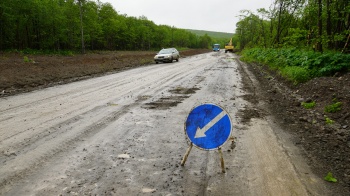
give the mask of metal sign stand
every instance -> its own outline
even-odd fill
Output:
[[[181,166],[185,166],[184,165],[186,161],[193,146],[193,143],[191,142],[189,147],[186,152],[186,153],[183,158],[181,162]]]
[[[186,161],[187,161],[187,159],[193,146],[193,143],[191,142],[189,147],[186,152],[181,162],[181,166],[184,166]],[[224,163],[223,153],[222,152],[221,147],[219,147],[218,150],[220,158],[222,173],[226,173]]]
[[[212,104],[203,104],[193,108],[187,117],[185,124],[185,133],[190,143],[189,147],[186,152],[181,162],[181,166],[184,166],[187,159],[193,146],[193,145],[203,150],[218,150],[221,165],[222,173],[225,173],[224,159],[221,147],[230,138],[232,128],[232,124],[230,118],[229,113],[219,106]]]
[[[226,172],[225,169],[224,163],[223,154],[220,147],[219,146],[218,150],[220,158],[221,164],[222,173],[225,173]]]

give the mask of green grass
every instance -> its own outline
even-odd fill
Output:
[[[7,50],[7,52],[12,52],[19,53],[23,55],[55,55],[70,56],[74,56],[75,52],[68,50],[41,50],[29,49],[25,49],[23,50]]]
[[[325,117],[325,120],[326,124],[331,125],[329,124],[334,124],[334,121],[327,117]]]
[[[325,111],[327,113],[336,113],[336,112],[341,110],[342,103],[340,102],[335,102],[335,103],[325,106],[324,112]]]
[[[300,104],[306,109],[310,109],[314,108],[316,104],[315,101],[313,101],[309,103],[303,102]]]
[[[26,56],[23,57],[25,63],[28,63],[32,61]]]
[[[180,52],[182,51],[191,50],[189,48],[185,48],[184,46],[184,48],[180,47],[179,48],[175,48]]]
[[[324,181],[325,180],[329,182],[335,182],[333,183],[337,182],[337,179],[332,176],[334,175],[330,172],[328,172],[327,176],[324,177]]]

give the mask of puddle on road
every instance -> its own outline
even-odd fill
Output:
[[[145,104],[142,108],[149,109],[156,109],[165,110],[176,106],[184,100],[190,97],[190,94],[194,94],[197,90],[200,90],[200,88],[189,88],[177,87],[174,89],[169,90],[169,92],[177,95],[172,95],[167,97],[163,97],[154,102],[146,103]]]
[[[261,109],[247,108],[246,108],[242,110],[239,110],[238,115],[240,116],[242,124],[243,123],[247,123],[251,121],[251,119],[256,118],[256,119],[260,118],[260,119],[266,116],[267,114],[267,112]]]
[[[177,87],[177,88],[170,90],[169,91],[169,92],[177,94],[194,94],[197,90],[201,90],[198,88],[189,88]]]
[[[165,97],[153,102],[147,103],[143,106],[143,108],[148,109],[159,109],[163,110],[168,109],[171,107],[175,107],[176,106],[184,100],[185,99],[190,97],[188,96],[171,96],[169,97]]]

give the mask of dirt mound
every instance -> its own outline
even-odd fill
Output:
[[[328,172],[332,172],[338,182],[334,184],[334,188],[345,195],[350,195],[350,73],[342,74],[337,74],[333,77],[328,77],[316,78],[306,83],[296,86],[287,81],[283,80],[276,72],[270,70],[265,66],[254,64],[248,64],[248,68],[252,71],[260,84],[261,89],[255,90],[248,84],[252,81],[244,81],[245,90],[255,94],[247,100],[255,104],[261,99],[267,106],[277,120],[281,127],[282,127],[296,137],[294,144],[303,148],[309,163],[314,168],[315,172],[320,178],[324,178]],[[315,106],[307,109],[301,103],[310,103]],[[245,116],[249,118],[249,113]]]
[[[337,74],[333,77],[323,77],[314,79],[308,82],[297,87],[297,93],[303,95],[307,100],[304,101],[315,101],[315,106],[314,110],[319,112],[324,115],[325,115],[342,126],[337,128],[342,128],[346,129],[348,125],[349,127],[350,117],[350,72],[343,75]],[[338,102],[341,102],[339,109],[341,110],[334,112],[328,112],[324,109]]]

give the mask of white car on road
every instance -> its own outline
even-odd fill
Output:
[[[173,62],[173,60],[176,60],[178,62],[180,57],[179,52],[174,48],[168,48],[160,50],[154,58],[154,61],[158,64],[160,62]]]

